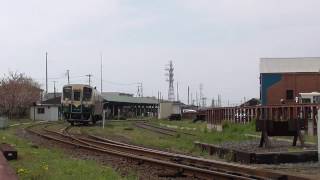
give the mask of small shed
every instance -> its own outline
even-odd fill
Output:
[[[43,101],[39,104],[37,104],[31,107],[30,110],[30,119],[34,120],[51,121],[58,121],[61,117],[60,110],[61,102],[60,98],[62,97],[54,97],[54,98]]]
[[[170,117],[172,115],[181,115],[181,110],[182,112],[181,108],[182,104],[183,103],[179,102],[164,101],[160,102],[158,117],[158,119],[166,119]]]

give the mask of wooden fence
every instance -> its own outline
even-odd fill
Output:
[[[320,104],[296,104],[294,105],[275,105],[261,106],[239,107],[222,107],[210,108],[200,111],[200,113],[205,113],[208,126],[208,128],[215,128],[219,129],[223,122],[224,121],[236,123],[247,123],[253,120],[261,120],[284,121],[290,121],[299,120],[303,123],[303,127],[307,130],[310,135],[316,133],[317,110]]]

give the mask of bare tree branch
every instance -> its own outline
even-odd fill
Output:
[[[40,99],[41,92],[40,85],[31,78],[22,73],[14,72],[9,72],[9,74],[3,76],[0,80],[0,113],[6,115],[10,118],[15,117],[21,117],[26,116],[29,108],[32,104]]]

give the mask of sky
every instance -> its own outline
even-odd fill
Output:
[[[157,96],[158,90],[167,99],[168,84],[165,75],[165,68],[169,61],[173,60],[175,85],[179,83],[179,99],[187,103],[187,87],[189,86],[194,98],[199,92],[200,84],[203,84],[203,95],[208,98],[207,104],[211,105],[211,99],[221,95],[223,104],[238,104],[245,98],[259,97],[259,58],[264,57],[319,57],[320,37],[320,0],[240,0],[131,0],[31,0],[27,1],[9,0],[0,0],[0,74],[6,74],[10,71],[22,72],[38,81],[45,89],[45,53],[48,52],[48,63],[49,91],[53,91],[53,81],[56,81],[58,92],[67,82],[66,71],[70,70],[71,83],[88,83],[88,79],[85,75],[92,74],[92,84],[100,90],[100,58],[102,53],[103,75],[103,91],[118,91],[136,94],[138,82],[142,82],[144,96]]]

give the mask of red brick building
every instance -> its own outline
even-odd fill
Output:
[[[286,104],[290,104],[295,103],[295,99],[299,96],[299,92],[300,93],[320,92],[320,58],[261,58],[260,63],[260,96],[262,105],[279,104],[283,103]]]

